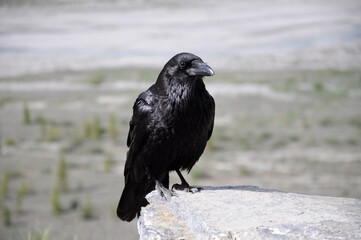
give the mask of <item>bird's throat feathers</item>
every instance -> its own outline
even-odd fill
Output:
[[[205,91],[205,87],[201,77],[197,77],[199,78],[190,78],[177,80],[175,79],[171,79],[167,87],[167,96],[170,102],[175,106],[179,106],[179,107],[190,104],[196,104],[198,98],[196,96],[202,95]]]
[[[202,108],[203,102],[208,94],[206,90],[205,85],[201,76],[189,76],[181,74],[182,75],[174,76],[171,72],[163,70],[159,76],[155,85],[153,85],[153,89],[157,94],[162,96],[165,101],[163,107],[169,111],[174,115],[181,117],[183,113],[191,108],[196,111]]]

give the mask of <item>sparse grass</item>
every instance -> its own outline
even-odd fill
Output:
[[[287,141],[288,140],[284,139],[280,138],[282,139],[277,139],[272,145],[273,149],[278,149],[283,147],[287,145]]]
[[[79,204],[78,202],[79,201],[75,199],[71,201],[70,204],[70,209],[72,210],[76,210],[77,209]]]
[[[94,117],[92,124],[91,133],[92,138],[95,139],[100,139],[102,132],[100,120],[98,117]]]
[[[94,154],[101,154],[103,153],[103,149],[99,146],[98,145],[94,145],[90,147],[89,148],[88,152]]]
[[[27,236],[26,240],[47,240],[49,239],[49,235],[50,231],[49,229],[44,229],[46,230],[36,230],[33,232],[29,232]],[[22,239],[25,240],[25,238]]]
[[[110,138],[114,140],[115,139],[117,138],[118,134],[116,123],[116,117],[114,113],[110,113],[112,114],[109,114],[109,120],[108,118],[109,124],[108,122],[108,127],[107,131]]]
[[[17,191],[16,196],[16,213],[19,214],[23,211],[22,208],[22,204],[24,195],[19,192],[21,191]]]
[[[301,119],[302,127],[306,129],[310,128],[310,124],[309,119],[304,116],[301,116]]]
[[[335,124],[333,119],[329,118],[324,118],[322,119],[321,119],[319,124],[324,127],[328,127],[333,125]]]
[[[14,179],[19,178],[23,176],[22,172],[21,172],[17,170],[13,170],[11,171],[7,171],[6,174],[7,174],[9,179]]]
[[[0,98],[0,107],[4,106],[7,100],[2,98]]]
[[[216,149],[214,142],[212,138],[210,138],[207,143],[206,148],[206,150],[211,151],[215,151]]]
[[[113,219],[117,219],[116,208],[116,206],[110,206],[109,209],[109,213],[111,218]]]
[[[348,119],[347,122],[350,126],[360,129],[361,129],[361,116],[357,117],[353,117]]]
[[[333,146],[337,146],[342,145],[342,141],[338,140],[340,139],[330,138],[326,138],[325,141],[326,143]]]
[[[98,85],[102,83],[104,81],[105,77],[106,76],[102,73],[98,72],[99,73],[95,73],[89,80],[90,83],[94,85]]]
[[[266,141],[271,139],[272,138],[272,134],[268,132],[262,132],[259,137],[259,140],[262,141]]]
[[[63,154],[60,154],[59,161],[58,159],[58,164],[56,170],[56,185],[59,189],[59,190],[63,192],[67,192],[69,190],[68,183],[68,178],[67,167],[65,159]]]
[[[288,138],[289,141],[292,142],[298,142],[300,139],[300,137],[296,135],[289,135]]]
[[[0,192],[1,196],[6,197],[8,195],[9,189],[9,174],[10,173],[7,172],[3,173],[1,184]]]
[[[207,172],[206,169],[202,168],[194,168],[196,169],[192,169],[192,171],[190,173],[192,179],[195,180],[206,179],[210,178],[210,176]]]
[[[240,149],[245,150],[247,150],[252,149],[252,145],[251,140],[252,140],[252,136],[248,135],[249,136],[243,135],[245,136],[241,135],[239,141],[239,145]]]
[[[45,119],[43,118],[45,117],[39,116],[36,120],[37,123],[39,124],[41,133],[41,138],[44,139],[46,138],[47,134],[47,123]]]
[[[10,146],[15,146],[16,144],[15,140],[11,138],[9,138],[5,140],[5,145]]]
[[[3,222],[4,226],[10,226],[12,225],[11,216],[11,212],[9,208],[7,207],[5,203],[2,206],[2,214]]]
[[[94,218],[94,216],[91,200],[89,195],[87,196],[86,197],[84,203],[81,209],[81,218],[85,220],[89,220],[93,218]]]
[[[344,189],[341,194],[342,197],[349,197],[350,193],[349,190],[345,189]]]
[[[29,194],[31,191],[30,191],[27,183],[25,180],[21,182],[20,186],[18,191],[22,194],[25,195]]]
[[[197,179],[199,183],[218,184],[213,179],[223,178],[225,184],[228,180],[236,184],[237,179],[243,179],[240,184],[262,185],[266,180],[275,189],[284,188],[307,193],[314,193],[353,197],[360,197],[356,172],[360,165],[357,161],[357,156],[361,142],[358,136],[361,129],[361,116],[357,111],[360,88],[350,90],[351,95],[340,100],[328,98],[329,94],[348,88],[349,82],[338,79],[339,83],[326,81],[328,75],[320,78],[309,73],[307,77],[294,72],[292,76],[281,76],[279,81],[273,76],[262,76],[265,80],[264,84],[278,84],[281,89],[283,83],[294,98],[289,101],[280,101],[267,97],[248,95],[231,96],[221,95],[215,96],[217,105],[216,123],[212,139],[208,142],[205,154],[190,173],[191,178]],[[97,194],[102,185],[90,176],[97,175],[112,179],[112,174],[93,171],[95,166],[105,171],[112,170],[112,160],[108,159],[108,152],[113,154],[115,160],[114,146],[121,152],[126,151],[124,134],[127,134],[129,117],[136,90],[129,92],[122,91],[124,98],[132,97],[124,103],[124,109],[115,112],[117,132],[116,142],[111,140],[111,114],[101,115],[105,110],[91,104],[100,95],[114,94],[113,90],[98,91],[83,93],[70,93],[65,101],[60,100],[60,104],[81,101],[85,106],[70,118],[57,109],[62,93],[49,97],[46,93],[44,101],[50,101],[49,107],[56,105],[49,114],[44,110],[33,110],[30,100],[31,126],[26,128],[29,133],[34,132],[43,141],[47,141],[48,128],[52,126],[57,132],[53,141],[59,141],[52,144],[41,142],[37,151],[27,151],[26,147],[37,144],[30,135],[26,135],[26,141],[16,132],[9,134],[10,115],[2,121],[4,130],[2,134],[3,152],[12,154],[17,149],[21,155],[11,156],[3,153],[4,160],[20,159],[19,166],[24,166],[22,156],[33,160],[41,155],[44,148],[49,146],[41,157],[51,156],[53,150],[50,147],[64,148],[65,157],[71,193],[65,195],[59,189],[57,194],[60,216],[56,220],[52,217],[40,218],[36,209],[43,204],[50,216],[50,190],[43,196],[42,189],[51,189],[54,181],[43,183],[43,179],[55,179],[56,156],[52,165],[41,160],[35,163],[25,170],[21,170],[24,176],[33,176],[39,187],[36,206],[29,206],[32,197],[25,196],[19,204],[26,214],[17,216],[17,191],[21,180],[9,178],[10,188],[6,202],[12,213],[14,227],[4,230],[11,231],[21,223],[25,238],[30,230],[29,223],[34,219],[40,219],[43,227],[47,220],[59,222],[66,221],[72,224],[82,220],[81,211],[86,194],[90,194],[95,217],[98,217],[97,206],[99,199],[108,195]],[[260,165],[264,161],[276,161],[279,156],[286,156],[287,161],[273,165],[269,169],[253,168],[251,163],[253,159]],[[100,135],[100,140],[93,140],[92,133],[94,116],[98,116],[105,132]],[[197,169],[214,163],[222,160],[227,167],[214,169],[208,174]],[[254,83],[245,77],[231,74],[229,85],[236,82]],[[116,209],[106,204],[104,209],[108,219],[116,218]],[[76,130],[68,128],[68,124],[60,125],[64,119],[72,119],[73,123],[79,124]],[[334,156],[338,164],[331,167],[326,158],[339,150],[339,155]],[[307,163],[301,157],[318,156],[318,152],[322,161]],[[4,104],[5,111],[27,96],[21,97]],[[67,156],[69,151],[80,160],[89,155],[89,161],[73,161]],[[15,138],[16,148],[6,147],[6,138]],[[22,102],[20,102],[17,125],[24,126],[21,118]],[[73,152],[73,142],[76,137],[82,142]],[[47,239],[34,232],[28,239]],[[319,179],[311,186],[307,186],[308,178],[311,182],[314,175]],[[328,178],[337,180],[336,185],[327,185]],[[78,208],[74,211],[76,203],[71,205],[72,199],[78,199]],[[42,111],[46,120],[35,119]],[[345,163],[340,164],[341,158],[347,152]],[[323,83],[321,88],[317,87],[316,81]],[[9,167],[13,169],[10,162],[1,167]],[[36,93],[32,93],[31,99],[36,99]],[[328,172],[335,171],[336,175],[331,174],[324,175]],[[264,182],[258,177],[265,174]],[[272,146],[280,147],[285,146],[279,151]],[[331,139],[331,144],[325,142],[327,138]],[[121,79],[130,79],[115,77],[114,81]],[[74,212],[79,220],[73,219]],[[78,172],[82,175],[71,177]],[[292,181],[282,181],[288,177]],[[2,174],[0,174],[0,187],[2,180]],[[145,77],[138,74],[139,79]],[[79,194],[85,195],[79,198]],[[244,163],[241,167],[239,162]],[[70,238],[75,235],[69,234]]]
[[[62,211],[62,209],[60,203],[60,197],[59,188],[56,186],[52,189],[50,197],[50,202],[51,210],[52,214],[56,215],[60,215]]]
[[[46,136],[48,137],[46,137],[48,141],[53,142],[59,140],[60,136],[61,136],[61,132],[56,126],[52,125],[46,129]]]
[[[23,103],[23,124],[25,125],[29,125],[31,122],[30,115],[30,111],[28,107],[28,104],[27,103]]]
[[[105,171],[109,171],[112,166],[113,166],[115,161],[114,160],[113,156],[110,154],[106,154],[103,161],[103,170]]]
[[[51,168],[46,167],[46,168],[41,169],[41,173],[44,174],[50,174],[52,172]]]
[[[244,165],[240,165],[238,169],[238,172],[241,177],[247,176],[251,175],[251,171],[245,166]]]
[[[79,163],[75,162],[71,162],[73,163],[67,163],[66,166],[67,164],[67,169],[78,169],[86,167],[84,165],[84,164]]]
[[[320,92],[324,91],[324,86],[322,82],[315,82],[314,85],[314,89],[316,92]]]
[[[347,139],[346,142],[347,145],[356,146],[358,144],[358,140],[353,138],[349,138],[351,139]]]
[[[92,129],[91,125],[87,120],[83,120],[82,126],[83,132],[83,137],[87,139],[90,139],[92,135]]]
[[[75,136],[67,139],[67,144],[62,146],[61,152],[66,153],[70,153],[75,151],[80,148],[83,144],[83,138],[82,140],[79,136]]]
[[[16,213],[20,214],[23,210],[22,209],[22,205],[23,199],[26,194],[28,194],[29,190],[28,191],[27,183],[24,181],[22,181],[19,188],[16,193]]]

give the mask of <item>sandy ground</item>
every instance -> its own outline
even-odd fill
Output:
[[[147,79],[155,79],[158,70],[144,69],[117,69],[109,70],[35,75],[0,81],[1,106],[0,110],[1,148],[1,184],[8,175],[9,191],[1,196],[1,205],[10,209],[12,221],[11,227],[1,226],[1,234],[7,239],[27,239],[27,234],[36,234],[37,228],[43,235],[49,231],[50,239],[119,239],[138,239],[135,222],[129,224],[117,220],[114,215],[116,206],[123,184],[122,174],[126,151],[125,143],[132,104],[138,93],[152,83]],[[221,72],[206,81],[209,90],[215,98],[217,105],[215,129],[211,140],[203,156],[187,178],[192,184],[217,186],[232,185],[252,185],[279,190],[329,196],[361,197],[361,141],[360,137],[361,127],[361,71],[333,71],[325,70],[300,72]],[[61,214],[52,215],[50,197],[55,185],[56,174],[61,152],[67,164],[69,191],[60,193]],[[84,133],[84,122],[93,123],[97,117],[100,121],[101,134],[98,139]],[[81,214],[87,198],[91,198],[93,213],[92,219],[84,219]],[[109,132],[109,118],[113,113],[116,118],[117,138],[111,139]],[[19,207],[16,199],[24,181],[28,189]],[[24,102],[29,106],[30,124],[24,124]],[[180,181],[173,175],[172,183]],[[107,163],[108,155],[113,160]],[[93,81],[101,76],[102,80]]]
[[[36,239],[36,235],[48,235],[48,239],[138,239],[136,223],[123,223],[115,218],[115,208],[123,186],[122,174],[126,151],[125,143],[132,104],[138,94],[154,82],[161,67],[175,52],[190,51],[199,55],[215,69],[216,76],[206,79],[207,88],[215,98],[217,106],[214,134],[203,156],[187,178],[192,184],[218,186],[227,185],[256,185],[261,187],[310,194],[361,198],[361,89],[360,54],[361,49],[359,1],[274,1],[266,5],[264,1],[246,1],[166,2],[161,1],[146,3],[139,1],[132,3],[114,1],[102,4],[91,1],[70,3],[54,1],[46,6],[40,0],[29,4],[6,1],[0,3],[0,163],[1,209],[10,209],[11,225],[5,226],[5,213],[1,218],[0,239]],[[66,161],[68,191],[59,194],[61,210],[59,215],[52,214],[50,197],[56,183],[59,160],[62,155]],[[82,217],[87,199],[91,200],[92,217]],[[109,129],[111,116],[115,117],[116,136],[112,138]],[[25,104],[29,110],[29,123],[24,123]],[[95,134],[94,124],[99,119],[99,135]],[[172,182],[178,182],[177,178],[173,176]]]

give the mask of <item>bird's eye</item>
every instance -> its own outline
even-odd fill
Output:
[[[180,60],[179,65],[182,69],[186,67],[186,63],[184,61],[181,61]]]

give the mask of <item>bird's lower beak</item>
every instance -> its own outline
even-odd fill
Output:
[[[189,71],[187,71],[190,76],[213,76],[214,74],[214,72],[212,68],[205,63],[197,60],[192,62],[192,67],[187,70]]]

